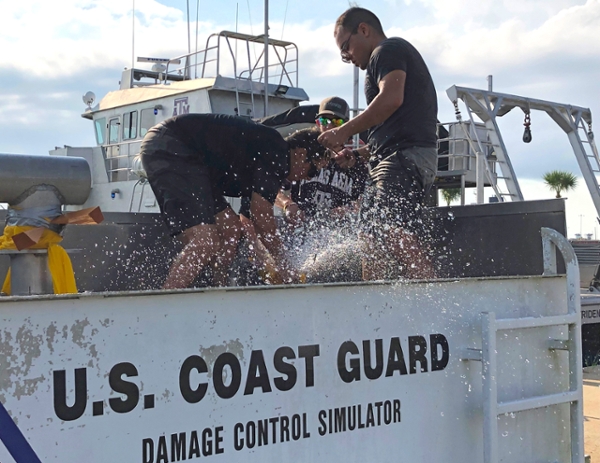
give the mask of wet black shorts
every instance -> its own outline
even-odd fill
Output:
[[[229,204],[218,187],[211,181],[214,177],[207,166],[202,161],[202,154],[194,151],[170,134],[169,130],[160,125],[149,130],[142,144],[140,152],[143,166],[147,174],[150,185],[157,199],[163,217],[170,231],[171,236],[175,236],[197,224],[215,224],[215,215],[227,208]]]
[[[381,225],[398,226],[410,232],[418,232],[422,225],[422,217],[424,198],[431,188],[436,173],[425,167],[419,167],[413,158],[419,158],[420,150],[435,150],[435,149],[415,147],[393,153],[380,161],[371,170],[371,184],[368,188],[366,202],[361,213],[361,220],[365,229],[381,229]]]

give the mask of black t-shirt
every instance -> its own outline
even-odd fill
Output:
[[[292,200],[296,202],[301,210],[308,216],[314,216],[320,212],[324,212],[345,205],[357,199],[363,191],[368,173],[366,166],[361,162],[350,169],[343,169],[333,160],[313,178],[292,184],[291,193]]]
[[[197,160],[209,168],[212,176],[213,184],[222,190],[222,194],[233,197],[251,196],[252,192],[258,193],[272,204],[289,172],[289,151],[288,144],[276,130],[238,116],[207,114],[186,114],[169,119],[163,123],[178,139],[189,147],[198,156]]]
[[[371,148],[371,154],[381,159],[396,150],[414,146],[421,147],[436,147],[437,97],[434,85],[431,76],[425,63],[419,52],[406,40],[397,37],[386,39],[372,52],[366,72],[365,81],[365,94],[368,105],[379,94],[379,82],[389,73],[396,70],[406,71],[406,78],[403,103],[387,120],[369,130],[368,142]]]

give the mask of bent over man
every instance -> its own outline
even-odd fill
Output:
[[[296,181],[313,176],[316,169],[310,160],[325,154],[316,140],[318,133],[308,130],[297,132],[284,140],[277,131],[236,116],[205,114],[188,114],[168,119],[149,130],[141,146],[142,162],[166,223],[172,236],[179,236],[185,245],[172,264],[163,287],[167,289],[188,287],[207,264],[212,262],[215,285],[225,285],[229,267],[234,257],[240,234],[240,220],[224,197],[251,197],[251,215],[261,239],[279,265],[279,271],[286,275],[288,271],[273,215],[273,203],[285,179]]]
[[[375,253],[394,256],[402,268],[403,275],[410,278],[426,278],[434,276],[433,266],[419,234],[422,229],[422,215],[423,202],[433,183],[437,168],[437,132],[437,96],[431,76],[421,55],[408,41],[397,37],[387,38],[376,15],[367,9],[352,7],[342,14],[336,22],[334,36],[343,61],[365,70],[365,92],[368,105],[365,111],[342,126],[325,132],[319,137],[319,141],[327,147],[340,153],[336,158],[343,161],[348,157],[343,145],[350,136],[368,129],[368,146],[360,150],[364,158],[369,160],[371,167],[371,178],[375,188],[373,204],[365,219],[370,223],[373,248],[368,254],[374,257],[373,262],[382,262]],[[382,277],[381,272],[375,269],[369,279]]]

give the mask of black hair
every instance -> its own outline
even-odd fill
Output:
[[[321,132],[316,128],[306,128],[296,131],[285,138],[288,144],[289,149],[301,148],[305,148],[307,152],[307,157],[310,161],[322,159],[327,156],[326,150],[317,140]]]
[[[336,28],[340,26],[345,30],[349,32],[356,32],[360,23],[365,23],[372,27],[377,33],[384,35],[384,32],[380,21],[376,15],[367,9],[358,7],[351,7],[342,14],[337,20],[335,26]]]

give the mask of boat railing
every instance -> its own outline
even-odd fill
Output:
[[[438,138],[438,149],[445,144],[447,148],[439,151],[446,151],[438,156],[457,161],[449,163],[449,170],[454,170],[450,167],[454,166],[457,169],[475,169],[475,160],[478,152],[484,155],[489,164],[490,169],[495,172],[495,165],[497,161],[494,155],[494,148],[493,144],[486,135],[487,129],[481,124],[476,124],[473,126],[468,122],[461,125],[457,123],[440,123],[439,126],[447,126],[448,137]],[[474,131],[478,131],[479,137],[475,140]]]
[[[139,154],[141,144],[141,140],[132,140],[102,146],[102,150],[105,162],[109,182],[113,182],[133,180],[138,178],[136,174],[131,171],[133,158]]]
[[[498,176],[498,160],[495,154],[495,146],[488,135],[489,130],[482,124],[466,122],[459,123],[453,122],[438,124],[440,132],[444,128],[447,135],[438,137],[438,184],[447,188],[452,187],[461,187],[461,197],[464,198],[464,189],[477,183],[478,179],[486,186],[492,187],[497,196],[501,193],[498,187],[498,180],[503,178]],[[478,161],[482,162],[478,170]]]
[[[223,31],[209,36],[204,49],[185,54],[167,61],[165,71],[162,77],[163,83],[167,83],[174,76],[181,76],[185,79],[200,78],[210,78],[220,76],[226,77],[231,76],[236,79],[264,83],[265,76],[264,67],[264,45],[258,55],[255,46],[264,44],[264,35],[256,36],[228,31]],[[269,72],[272,68],[278,71],[271,76],[280,78],[278,85],[284,84],[293,87],[298,87],[298,50],[295,43],[269,38],[269,58],[276,57],[275,63],[268,66]],[[225,57],[231,58],[226,62]],[[240,50],[239,43],[243,45]]]

